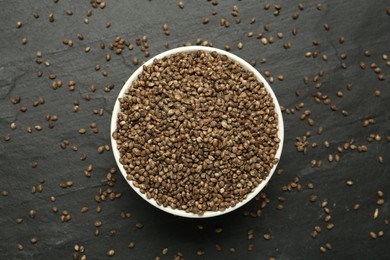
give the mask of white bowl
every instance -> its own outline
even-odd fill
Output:
[[[284,138],[284,128],[282,115],[279,104],[275,95],[268,83],[260,73],[255,68],[245,61],[237,56],[228,52],[216,48],[199,46],[189,46],[187,47],[180,47],[166,51],[150,59],[136,70],[127,81],[121,90],[116,101],[112,114],[111,125],[111,143],[114,156],[120,171],[125,179],[135,192],[148,202],[157,208],[164,211],[177,216],[192,218],[202,218],[213,217],[225,214],[235,210],[239,208],[251,200],[265,187],[272,176],[277,166],[277,162],[272,168],[266,179],[261,182],[260,185],[243,200],[232,207],[228,208],[223,211],[207,211],[202,215],[191,213],[178,209],[174,209],[160,205],[153,199],[147,199],[146,194],[142,194],[139,189],[135,187],[131,181],[127,180],[127,174],[122,164],[119,162],[120,154],[117,148],[116,140],[112,136],[116,128],[118,114],[120,110],[119,98],[123,97],[127,89],[131,86],[133,81],[137,79],[138,75],[142,73],[143,69],[143,66],[151,65],[155,59],[162,59],[163,57],[182,52],[192,52],[200,50],[210,52],[214,51],[222,55],[226,55],[229,59],[237,62],[244,68],[254,74],[259,82],[263,83],[265,87],[272,97],[275,107],[275,111],[278,115],[278,137],[280,140],[279,147],[276,153],[275,157],[280,160]]]

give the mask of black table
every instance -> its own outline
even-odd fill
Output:
[[[386,12],[390,5],[389,1],[303,1],[305,10],[300,10],[297,2],[283,1],[271,4],[267,11],[259,1],[222,1],[217,5],[210,1],[184,1],[184,9],[178,8],[178,1],[107,0],[105,8],[93,8],[89,1],[3,1],[1,5],[0,42],[0,192],[0,254],[2,259],[71,259],[75,253],[88,259],[103,259],[111,248],[118,259],[171,259],[182,256],[187,259],[301,259],[389,259],[390,182],[389,171],[390,102],[389,63],[382,54],[390,55],[390,15]],[[161,212],[142,200],[128,185],[118,171],[112,174],[115,179],[108,183],[107,175],[116,165],[111,151],[104,151],[104,145],[110,146],[109,123],[114,102],[123,84],[139,65],[133,65],[133,58],[137,57],[141,62],[169,48],[181,46],[186,42],[194,43],[198,42],[223,49],[226,44],[231,45],[231,51],[249,62],[255,59],[257,68],[262,74],[271,73],[268,79],[284,110],[285,136],[284,149],[278,172],[258,197],[235,212],[212,219],[184,219]],[[119,56],[108,47],[119,36],[135,45],[133,50],[125,48]],[[148,40],[150,57],[146,58],[135,40],[146,35]],[[264,45],[257,36],[260,32],[272,42]],[[170,35],[165,35],[162,28],[163,23],[168,23]],[[232,16],[233,5],[238,5],[238,16]],[[96,123],[99,133],[93,133],[90,123]],[[304,119],[299,119],[306,109],[312,113]],[[219,25],[222,18],[231,24],[227,27]],[[296,140],[306,135],[308,143]],[[36,58],[36,51],[42,51],[42,58]],[[86,128],[86,134],[79,134],[79,128]],[[82,214],[81,207],[88,207],[89,211]],[[345,37],[345,43],[339,44],[339,37]],[[16,28],[16,21],[22,21],[21,28]],[[30,215],[30,210],[36,210],[34,219]],[[244,45],[241,50],[236,46],[240,41]],[[307,154],[296,150],[306,147]],[[53,14],[54,21],[49,22],[49,13]],[[378,195],[378,190],[384,193],[383,200]],[[110,61],[106,61],[106,52],[111,55]],[[202,24],[207,16],[210,22]],[[317,134],[321,126],[324,133]],[[327,161],[331,153],[333,162]],[[86,172],[89,164],[94,168]],[[88,8],[93,14],[87,17]],[[16,129],[10,127],[14,121]]]

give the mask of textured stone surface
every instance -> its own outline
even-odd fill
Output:
[[[273,5],[267,12],[259,1],[223,1],[215,7],[209,1],[186,1],[183,11],[177,5],[178,1],[108,0],[105,9],[94,9],[89,24],[83,23],[90,1],[11,1],[1,0],[0,20],[0,191],[9,191],[9,196],[0,196],[0,253],[2,259],[71,259],[75,244],[83,245],[88,259],[103,259],[110,248],[115,250],[115,259],[153,259],[157,256],[171,260],[178,251],[186,258],[267,259],[272,256],[277,259],[358,258],[389,259],[389,226],[384,223],[390,216],[389,142],[385,138],[390,135],[390,96],[389,85],[390,69],[382,58],[382,54],[390,55],[390,16],[385,13],[390,4],[385,1],[321,1],[321,11],[317,10],[314,2],[305,0],[305,11],[299,11],[297,3],[282,1],[281,15],[273,16]],[[194,43],[197,37],[212,42],[215,48],[230,44],[233,52],[248,61],[256,59],[259,72],[270,71],[275,78],[273,88],[282,106],[289,109],[304,101],[306,107],[294,114],[284,113],[285,143],[279,168],[285,169],[283,174],[274,176],[264,191],[270,201],[262,210],[262,217],[243,216],[245,211],[254,212],[260,208],[262,199],[254,200],[235,212],[217,218],[198,220],[178,218],[159,211],[145,202],[133,192],[118,172],[113,192],[122,194],[119,200],[95,203],[95,195],[108,188],[106,176],[110,169],[116,166],[111,152],[97,153],[98,146],[110,144],[109,127],[112,108],[123,83],[138,67],[132,64],[133,57],[144,59],[138,46],[131,51],[125,49],[119,57],[110,49],[100,50],[99,42],[104,41],[107,47],[119,35],[135,44],[135,38],[148,35],[151,57],[165,50],[164,43],[169,41],[171,49],[188,41]],[[341,153],[339,162],[328,163],[327,156],[352,137],[357,145],[367,145],[368,151],[364,153],[348,150]],[[312,134],[308,141],[320,143],[318,148],[309,148],[307,156],[297,152],[294,145],[296,138],[311,130]],[[327,95],[340,110],[334,112],[325,104],[316,104],[312,95],[318,91]],[[327,199],[334,229],[328,231],[324,221],[325,213],[320,204]],[[309,108],[316,123],[313,127],[298,119],[301,112]],[[282,187],[293,181],[297,176],[303,191],[283,192]],[[53,71],[64,84],[60,89],[52,90],[49,75]],[[275,39],[275,43],[264,46],[255,37],[260,32]],[[320,69],[324,70],[321,89],[315,89],[312,79]],[[387,79],[380,81],[370,66],[373,61],[378,64]],[[51,67],[35,64],[35,52],[43,51],[43,60],[51,63]],[[59,119],[51,130],[45,120],[45,114],[57,115]],[[231,14],[234,3],[238,6],[242,24],[236,24]],[[41,178],[45,179],[42,193],[31,194],[31,186],[37,186]],[[73,217],[68,223],[61,223],[60,215],[66,209]],[[368,232],[384,230],[384,236],[373,241]],[[366,138],[373,133],[381,135],[382,141],[369,143]],[[378,190],[383,190],[385,203],[381,206],[376,205]],[[323,229],[315,240],[309,235],[317,224]],[[27,133],[26,126],[42,125],[44,130]],[[365,118],[375,118],[376,125],[362,127]],[[89,163],[93,165],[90,179],[82,176]],[[311,160],[323,160],[322,168],[311,168]],[[169,24],[171,36],[164,36],[162,28],[163,23]],[[32,102],[43,96],[46,103],[33,108]],[[319,248],[330,242],[333,249],[323,254]],[[94,222],[101,219],[100,235],[96,237]],[[218,22],[222,18],[231,22],[230,28],[221,27]],[[306,52],[320,51],[316,59],[304,57]],[[76,91],[70,92],[67,85],[69,80],[76,81]],[[94,135],[89,127],[93,121],[101,131]],[[62,189],[59,184],[73,180],[73,187]],[[116,87],[109,93],[104,92],[104,87],[112,82]],[[15,106],[9,101],[18,94],[22,101]],[[73,39],[74,47],[68,47],[61,42],[65,39]],[[133,213],[130,219],[121,219],[121,211]],[[78,113],[71,112],[75,100],[80,102]],[[103,108],[104,116],[93,115],[93,109]],[[70,144],[64,151],[59,146],[65,138]],[[38,211],[34,220],[27,215],[30,209]],[[313,193],[319,196],[317,202],[312,203],[308,200]],[[254,238],[247,241],[247,231],[254,229]],[[291,41],[292,49],[284,50],[283,43]],[[48,12],[54,13],[55,21],[49,24]],[[319,125],[325,129],[321,136],[315,134]],[[18,110],[23,104],[29,109],[24,114]],[[79,211],[84,205],[90,208],[84,215]],[[295,25],[299,33],[295,37],[290,32]],[[111,62],[105,62],[105,53],[111,53]],[[367,64],[365,71],[359,68],[360,60]],[[22,224],[15,224],[16,217],[25,218]],[[26,46],[19,44],[25,36],[29,40]],[[364,57],[364,50],[372,51],[372,57]],[[373,219],[375,208],[379,208],[379,218]],[[263,233],[271,234],[271,240],[263,240]],[[20,29],[15,29],[18,19],[24,23]],[[341,35],[346,39],[342,46],[337,42]],[[82,152],[88,156],[85,161],[78,160]],[[131,240],[137,244],[134,249],[127,248]],[[87,129],[85,136],[78,133],[80,127]],[[306,188],[309,181],[315,184],[314,190]],[[271,25],[268,33],[263,30],[264,23]],[[349,55],[343,62],[339,55],[344,52]],[[309,85],[302,82],[306,74],[310,78]],[[331,143],[327,150],[322,144],[326,139]],[[352,209],[357,202],[362,206],[357,212]],[[2,140],[5,134],[11,134],[11,141]],[[140,221],[145,225],[141,230],[134,225]],[[35,235],[39,241],[33,246],[30,241]],[[294,12],[301,13],[297,20],[291,19]],[[204,17],[210,17],[209,24],[201,24]],[[77,32],[84,35],[84,41],[77,40]],[[341,115],[342,108],[349,112],[348,118]],[[24,246],[24,251],[17,251],[17,242]],[[222,252],[215,251],[215,244],[221,244]],[[312,46],[312,40],[320,40],[320,46]],[[32,11],[40,14],[39,20],[32,17]],[[117,230],[116,236],[108,236],[111,229]],[[73,9],[73,16],[67,16],[65,10]],[[37,70],[44,71],[41,79],[36,76]],[[97,91],[93,94],[89,87],[96,84]],[[103,208],[100,214],[94,210],[99,204]],[[340,69],[341,62],[347,63],[348,69]],[[374,90],[381,90],[381,97],[375,97]],[[101,64],[101,71],[95,72],[95,64]],[[11,122],[16,122],[17,130],[10,129]],[[222,233],[215,233],[215,227],[223,227]],[[165,257],[161,252],[165,247],[170,249]],[[197,256],[197,250],[204,250],[205,256]],[[276,79],[279,74],[284,74],[284,82]],[[353,86],[350,92],[345,87],[349,81]],[[321,59],[322,53],[328,56],[327,63]],[[283,39],[278,39],[276,32],[283,32]],[[52,213],[52,206],[58,207],[59,213]],[[253,251],[247,251],[247,244],[253,244]],[[252,30],[255,36],[250,38],[245,35]],[[384,164],[378,163],[378,156],[383,156]],[[71,151],[73,144],[78,146],[78,152]],[[32,169],[31,162],[37,162],[39,167]],[[278,204],[284,204],[282,211],[275,208]],[[109,29],[105,27],[107,20],[113,24]],[[322,27],[326,23],[330,25],[329,32]],[[346,185],[347,179],[355,183],[350,187]],[[284,196],[285,202],[279,202],[277,196]],[[241,50],[236,47],[240,41],[244,44]],[[335,96],[340,89],[345,97]],[[267,59],[266,64],[260,64],[261,57]],[[83,51],[88,46],[92,48],[88,54]],[[108,77],[102,77],[102,71],[108,71]],[[252,17],[257,17],[254,24],[249,23]],[[230,247],[235,247],[235,253],[228,252]],[[90,94],[88,103],[82,98]],[[50,201],[51,196],[57,197],[55,202]],[[197,225],[203,225],[203,230],[198,230]],[[211,16],[214,9],[219,14]]]

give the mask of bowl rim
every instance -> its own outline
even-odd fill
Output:
[[[226,214],[235,210],[241,207],[253,199],[268,183],[275,171],[280,160],[283,147],[284,137],[284,126],[283,119],[279,103],[271,87],[262,75],[254,67],[244,60],[236,55],[217,48],[202,46],[186,46],[168,50],[157,55],[151,58],[139,67],[129,78],[123,86],[116,99],[111,118],[110,136],[113,154],[120,171],[124,178],[133,190],[142,198],[152,205],[161,210],[176,216],[191,218],[205,218],[214,217]],[[226,55],[231,60],[237,62],[245,69],[253,73],[256,77],[258,81],[262,83],[272,98],[275,106],[275,111],[278,115],[278,137],[280,140],[279,147],[275,155],[278,160],[274,165],[265,180],[262,181],[252,192],[248,194],[246,198],[232,207],[227,208],[223,211],[207,211],[200,215],[179,209],[174,209],[168,206],[166,207],[157,204],[157,202],[153,199],[148,199],[145,194],[141,193],[139,189],[134,186],[132,182],[128,180],[126,171],[121,163],[119,162],[120,156],[116,141],[113,137],[116,127],[118,114],[120,111],[119,98],[124,97],[125,91],[131,87],[133,81],[137,79],[142,72],[144,66],[148,66],[152,64],[155,59],[161,59],[170,55],[185,52],[194,52],[199,50],[209,52],[216,52],[221,55]]]

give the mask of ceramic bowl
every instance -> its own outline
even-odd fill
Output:
[[[275,157],[280,160],[284,138],[284,127],[282,115],[279,103],[273,91],[268,83],[262,75],[251,65],[239,57],[233,54],[220,49],[201,46],[189,46],[187,47],[180,47],[166,51],[150,59],[137,69],[130,77],[124,85],[117,98],[113,109],[111,123],[111,136],[112,150],[117,164],[121,173],[132,189],[146,201],[161,210],[177,216],[192,218],[203,218],[219,216],[233,211],[243,206],[255,197],[268,183],[277,167],[277,162],[272,168],[266,179],[261,182],[245,199],[234,206],[226,209],[223,211],[207,211],[202,215],[198,215],[193,213],[189,213],[183,210],[166,207],[157,204],[157,202],[153,199],[148,199],[145,194],[141,193],[139,189],[134,186],[133,183],[126,178],[127,174],[122,164],[119,162],[120,154],[117,148],[116,140],[112,136],[116,129],[117,117],[120,110],[119,98],[123,97],[127,89],[131,87],[133,81],[136,80],[143,70],[143,66],[151,65],[155,59],[162,59],[163,57],[182,52],[194,52],[200,50],[210,52],[214,51],[222,55],[226,55],[229,59],[237,62],[245,69],[253,73],[259,82],[263,83],[266,89],[272,97],[275,106],[275,110],[278,115],[278,137],[280,140],[279,147],[276,153]]]

